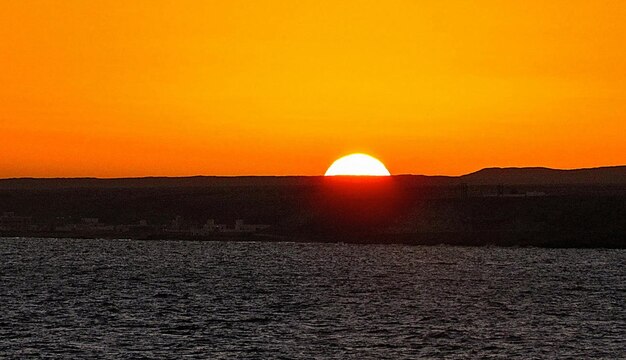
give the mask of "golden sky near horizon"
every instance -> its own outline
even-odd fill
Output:
[[[321,175],[336,158],[351,152],[364,152],[380,158],[392,173],[440,174],[457,175],[489,166],[542,166],[565,168],[626,164],[626,1],[180,1],[19,1],[0,1],[0,177],[203,175]]]

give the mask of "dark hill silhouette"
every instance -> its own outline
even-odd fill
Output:
[[[59,189],[82,188],[161,188],[212,187],[253,186],[275,186],[304,185],[311,184],[316,177],[290,176],[194,176],[190,177],[149,177],[127,178],[22,178],[0,179],[0,189]]]
[[[402,175],[385,178],[270,177],[205,177],[101,179],[90,178],[58,179],[0,179],[0,236],[89,237],[118,237],[164,239],[193,237],[193,229],[200,229],[212,218],[219,224],[233,224],[240,218],[247,224],[263,224],[271,226],[261,236],[292,241],[325,241],[430,244],[482,245],[486,244],[561,247],[626,247],[626,166],[577,170],[555,170],[543,168],[493,168],[458,177]],[[98,219],[104,230],[84,227],[85,219]],[[185,230],[183,235],[172,231]]]
[[[319,176],[235,176],[231,177],[215,176],[194,176],[192,177],[156,177],[104,179],[96,178],[22,178],[0,179],[0,189],[8,190],[13,189],[58,189],[81,188],[155,188],[249,186],[303,186],[314,185],[322,181],[323,177]],[[562,170],[539,167],[515,168],[486,168],[473,173],[457,177],[447,176],[401,175],[394,176],[399,182],[410,185],[442,186],[463,184],[472,185],[538,185],[542,186],[557,185],[626,185],[626,166],[607,167],[567,170]]]
[[[459,178],[465,183],[471,185],[622,185],[626,184],[626,166],[614,166],[612,167],[605,167],[565,170],[552,169],[543,167],[511,168],[486,168],[470,174],[464,175]]]

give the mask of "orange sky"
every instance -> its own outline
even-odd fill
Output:
[[[19,1],[0,1],[0,177],[203,175],[322,175],[335,158],[350,152],[365,152],[380,158],[392,173],[461,174],[489,166],[545,166],[563,168],[626,164],[626,1],[279,1]]]

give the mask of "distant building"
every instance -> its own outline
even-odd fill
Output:
[[[30,217],[19,216],[15,216],[14,212],[5,212],[0,218],[0,230],[9,231],[24,230],[28,230],[32,223],[32,218]]]
[[[223,231],[226,227],[226,225],[222,224],[216,224],[214,219],[209,219],[204,225],[202,229],[203,230],[207,232],[218,232]]]
[[[244,233],[249,232],[256,232],[270,227],[269,225],[261,224],[244,224],[244,220],[240,219],[238,219],[235,223],[234,232],[240,232]]]
[[[112,225],[107,225],[100,222],[98,218],[82,218],[80,223],[68,224],[60,225],[55,228],[56,231],[67,232],[78,232],[91,234],[92,233],[98,233],[116,231],[121,231],[122,229],[116,226]]]
[[[176,216],[172,221],[170,225],[170,229],[173,230],[181,230],[183,221],[181,216]]]
[[[545,196],[546,196],[546,194],[545,192],[537,191],[528,191],[527,193],[526,191],[526,196],[530,197]]]
[[[245,224],[244,220],[240,219],[236,220],[234,226],[228,226],[224,224],[217,224],[214,219],[209,219],[203,226],[202,228],[192,230],[193,235],[209,235],[213,233],[253,233],[270,227],[270,225],[262,224]]]

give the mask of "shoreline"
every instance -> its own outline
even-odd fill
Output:
[[[117,240],[125,239],[139,241],[186,241],[209,242],[281,242],[304,243],[332,243],[386,245],[436,246],[440,245],[481,247],[485,246],[506,247],[567,248],[591,248],[626,249],[626,234],[610,232],[568,232],[546,231],[489,231],[455,232],[386,233],[299,234],[288,235],[282,234],[258,233],[217,233],[209,235],[200,235],[165,233],[141,234],[96,233],[42,232],[0,232],[0,239],[13,238],[72,239],[97,240]]]

